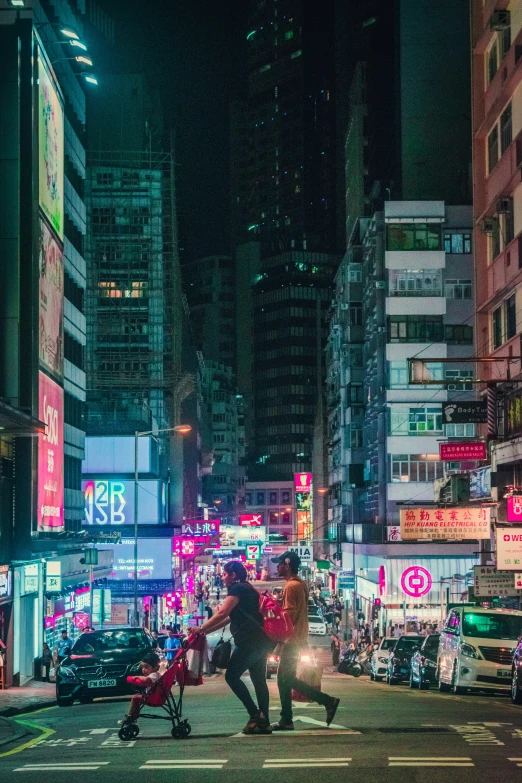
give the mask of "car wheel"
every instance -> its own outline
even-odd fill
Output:
[[[438,688],[439,692],[449,692],[451,689],[451,685],[450,685],[441,681],[440,668],[438,671]]]
[[[373,671],[370,671],[370,679],[371,681],[375,681],[375,679],[376,679],[374,674]]]
[[[72,697],[61,697],[57,696],[57,703],[59,707],[69,707],[73,706],[74,701]]]
[[[520,688],[518,681],[518,673],[517,668],[513,668],[512,674],[511,691],[511,699],[513,703],[518,704],[522,704],[522,691]]]
[[[390,685],[394,685],[398,684],[399,680],[393,676],[389,676],[388,679],[388,684]]]

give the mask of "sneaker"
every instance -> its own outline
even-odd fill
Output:
[[[291,722],[287,724],[282,724],[279,722],[272,724],[271,727],[272,731],[292,731],[294,730],[294,726],[293,722]]]
[[[335,716],[338,707],[340,702],[339,698],[332,698],[330,704],[326,708],[326,723],[328,727],[331,724]]]
[[[253,733],[258,734],[272,734],[272,728],[268,719],[261,713],[257,720],[256,728],[255,728]]]

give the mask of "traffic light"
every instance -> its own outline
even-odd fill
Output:
[[[380,598],[376,598],[373,603],[372,606],[372,618],[373,620],[377,620],[379,616],[379,612],[382,603]]]

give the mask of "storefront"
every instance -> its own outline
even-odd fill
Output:
[[[35,560],[22,564],[17,564],[14,569],[14,619],[15,637],[13,650],[14,684],[22,685],[35,676],[35,662],[41,655],[43,639],[43,566],[41,560]]]
[[[0,565],[0,677],[0,682],[2,687],[8,687],[12,684],[13,676],[12,656],[13,642],[13,627],[12,622],[13,610],[12,572],[8,565]]]

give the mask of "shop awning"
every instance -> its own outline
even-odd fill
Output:
[[[4,435],[19,436],[31,436],[45,433],[45,424],[24,411],[15,408],[4,401],[0,400],[0,437]]]

